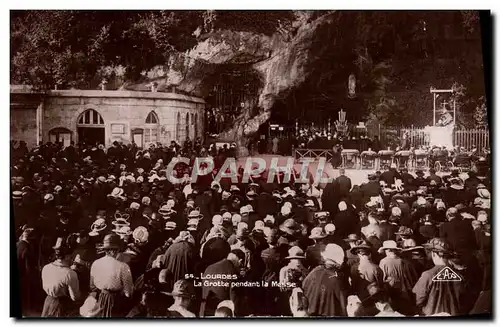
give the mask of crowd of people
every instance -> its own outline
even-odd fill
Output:
[[[490,208],[491,184],[489,167],[460,174],[457,170],[440,177],[431,169],[428,175],[419,170],[415,175],[395,167],[370,174],[363,184],[354,186],[343,168],[333,182],[326,185],[313,184],[270,183],[256,178],[249,184],[215,180],[207,175],[193,183],[172,184],[166,176],[166,166],[176,156],[213,156],[216,168],[235,152],[233,147],[204,149],[199,142],[190,142],[181,147],[174,142],[168,147],[159,145],[146,149],[115,143],[111,147],[44,144],[30,150],[24,144],[12,146],[11,177],[13,224],[16,232],[18,305],[22,316],[62,317],[206,317],[285,316],[302,317],[325,316],[415,316],[491,314],[491,247]],[[175,174],[189,176],[193,167],[177,165]]]

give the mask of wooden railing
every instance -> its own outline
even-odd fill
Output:
[[[312,158],[316,160],[319,160],[319,158],[324,157],[328,162],[333,156],[333,151],[331,150],[319,149],[294,149],[294,157],[297,161],[303,158]]]
[[[470,149],[474,147],[478,149],[489,148],[490,146],[490,138],[489,131],[485,129],[473,129],[469,130],[458,130],[454,131],[454,145],[462,147],[463,145],[466,149]]]

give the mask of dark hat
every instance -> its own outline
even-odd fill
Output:
[[[364,241],[362,243],[352,248],[351,251],[352,254],[357,254],[359,250],[366,250],[370,252],[371,252],[372,248],[370,244],[368,242]]]
[[[398,232],[394,233],[397,235],[408,236],[413,235],[413,230],[411,228],[404,226],[400,226]]]
[[[286,219],[279,227],[280,230],[290,235],[295,235],[298,230],[298,225],[294,219],[290,218],[288,219]]]
[[[356,242],[360,240],[359,236],[356,234],[349,234],[347,238],[343,240],[346,242]]]
[[[121,240],[119,235],[115,234],[109,234],[104,237],[103,242],[102,249],[119,249],[121,244]]]
[[[422,170],[418,170],[414,173],[418,176],[424,176],[425,174]]]
[[[424,247],[425,248],[433,252],[435,252],[445,254],[451,254],[452,252],[449,243],[447,243],[444,239],[440,238],[433,238],[423,245]]]
[[[400,194],[398,193],[392,196],[392,200],[395,201],[399,200],[406,201],[406,199]]]
[[[372,173],[368,174],[368,179],[371,180],[375,180],[377,177],[377,175],[375,174]]]
[[[363,302],[365,302],[369,300],[376,301],[381,298],[382,298],[387,294],[385,289],[381,287],[376,283],[374,282],[375,283],[370,283],[366,288],[366,293],[367,297],[363,298]]]
[[[173,288],[172,292],[166,292],[167,295],[174,296],[189,298],[193,298],[195,293],[193,288],[193,284],[190,282],[184,279],[179,279],[181,280],[176,281],[173,287]]]
[[[302,197],[299,197],[295,199],[295,203],[299,206],[304,206],[306,203],[306,199]]]

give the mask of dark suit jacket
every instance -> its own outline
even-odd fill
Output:
[[[368,183],[364,184],[360,187],[361,193],[362,191],[364,201],[371,199],[369,198],[374,196],[378,196],[381,194],[381,190],[379,182],[375,181],[369,181]]]
[[[388,184],[389,188],[395,181],[395,179],[401,179],[401,175],[394,169],[389,169],[391,170],[386,171],[381,174],[380,179]]]
[[[336,212],[336,205],[335,201],[336,197],[334,186],[334,183],[328,183],[324,189],[321,198],[322,206],[322,210],[330,212],[330,214]]]
[[[440,226],[439,231],[439,236],[447,240],[455,251],[462,252],[471,252],[477,249],[477,244],[474,232],[470,222],[459,218],[455,218],[450,221],[444,223]]]
[[[348,196],[352,186],[351,179],[344,175],[340,175],[342,176],[337,177],[334,184],[334,188],[336,192],[339,196]]]
[[[229,283],[229,287],[219,286],[202,286],[202,304],[200,310],[200,316],[213,316],[219,303],[224,300],[231,300],[236,303],[237,298],[235,289],[230,286],[233,279],[203,279],[199,282],[220,282]],[[219,274],[230,275],[235,275],[239,276],[239,272],[232,262],[226,259],[224,259],[207,267],[205,271],[204,276]]]

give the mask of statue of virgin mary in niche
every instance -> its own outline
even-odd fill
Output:
[[[356,78],[354,74],[350,74],[348,80],[348,97],[351,98],[351,99],[356,97]]]

